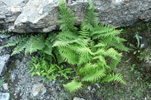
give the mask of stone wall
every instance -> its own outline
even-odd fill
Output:
[[[8,30],[12,32],[22,33],[37,32],[49,32],[53,30],[55,30],[58,25],[57,23],[59,10],[58,9],[58,0],[0,0],[0,29],[3,29]],[[92,0],[96,8],[96,12],[100,13],[99,14],[99,19],[101,23],[108,24],[116,26],[128,26],[139,20],[149,21],[151,18],[151,0]],[[66,1],[68,5],[73,11],[78,18],[76,22],[78,24],[80,24],[84,17],[86,10],[88,6],[88,1],[86,0],[66,0]]]

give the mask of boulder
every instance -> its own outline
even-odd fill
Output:
[[[57,23],[59,11],[58,8],[58,0],[1,0],[0,3],[0,29],[4,29],[8,30],[12,32],[22,33],[37,32],[49,32],[56,29],[58,25]],[[99,19],[100,23],[113,25],[119,27],[132,25],[135,22],[139,20],[149,21],[151,18],[151,8],[150,3],[151,5],[151,0],[92,0],[95,6],[96,10],[99,14]],[[76,24],[80,24],[83,19],[85,15],[86,10],[88,6],[88,0],[66,0],[67,2],[68,7],[70,7],[75,14],[75,16],[79,16],[78,17],[76,21]]]

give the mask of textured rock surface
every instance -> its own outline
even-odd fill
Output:
[[[43,84],[34,84],[32,90],[32,92],[33,96],[42,95],[46,92],[46,89]]]
[[[53,30],[58,26],[56,23],[58,19],[58,0],[0,0],[0,28],[2,29],[6,29],[10,31],[21,33],[32,32],[49,32]],[[96,10],[99,14],[100,22],[105,24],[109,24],[117,26],[127,26],[132,24],[138,20],[140,19],[145,21],[149,21],[151,18],[151,8],[150,3],[151,5],[151,0],[92,0],[96,8]],[[78,24],[82,21],[86,11],[86,9],[88,5],[88,0],[67,0],[68,6],[73,10],[75,14],[78,18],[76,22]]]
[[[9,100],[10,96],[10,94],[8,93],[0,93],[0,100]]]
[[[11,48],[2,48],[2,46],[6,44],[7,42],[8,44],[9,39],[10,41],[9,36],[5,35],[0,35],[0,76],[4,75],[5,71],[6,73],[8,63],[9,63],[11,51]]]
[[[74,97],[73,100],[85,100],[85,99],[77,97]]]
[[[15,66],[16,67],[11,70],[9,69],[8,73],[6,74],[14,74],[15,76],[13,82],[10,80],[12,80],[12,76],[11,75],[3,78],[5,79],[3,80],[9,80],[8,87],[9,87],[8,90],[11,96],[10,95],[10,100],[64,100],[66,99],[71,100],[71,98],[70,97],[66,97],[66,95],[63,88],[61,87],[62,85],[57,82],[58,83],[52,84],[54,83],[47,80],[48,81],[43,82],[44,78],[39,76],[37,76],[31,77],[31,76],[30,72],[29,74],[30,68],[27,67],[26,64],[30,59],[30,56],[26,57],[25,57],[21,54],[17,56],[16,55],[16,59],[13,59],[8,67],[13,66]],[[0,88],[0,91],[5,92],[7,91],[3,89],[2,91]]]
[[[6,70],[6,64],[8,61],[10,57],[10,55],[8,54],[6,55],[4,55],[0,56],[0,76],[2,76]]]

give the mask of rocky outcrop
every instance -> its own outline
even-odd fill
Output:
[[[0,27],[1,29],[5,29],[10,31],[19,33],[40,32],[49,32],[55,29],[58,25],[57,23],[59,10],[58,9],[58,0],[1,0],[0,3]],[[132,24],[138,20],[150,21],[151,17],[151,0],[92,0],[96,8],[96,12],[100,13],[99,14],[100,22],[106,24],[110,24],[116,26],[127,26]],[[83,20],[88,4],[88,0],[66,0],[69,7],[72,9],[76,16],[78,16],[76,23],[78,24]]]

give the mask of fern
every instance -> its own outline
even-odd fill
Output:
[[[115,68],[120,61],[122,54],[117,51],[118,50],[124,51],[128,51],[128,48],[125,47],[122,42],[126,41],[118,36],[121,32],[121,30],[116,30],[116,27],[114,27],[107,25],[98,24],[98,14],[94,12],[95,9],[93,3],[89,0],[89,7],[87,11],[86,16],[82,24],[81,25],[81,30],[77,31],[74,25],[75,19],[74,15],[69,8],[66,8],[65,2],[62,0],[59,7],[60,11],[60,21],[57,22],[61,23],[61,32],[56,36],[57,40],[54,42],[53,47],[57,48],[59,52],[59,53],[64,60],[65,61],[72,65],[76,65],[77,66],[76,70],[77,74],[77,76],[80,76],[80,79],[77,80],[82,82],[78,82],[74,79],[72,82],[65,85],[64,86],[72,92],[75,91],[80,88],[84,81],[85,82],[89,82],[93,83],[98,81],[105,82],[117,81],[122,83],[125,84],[120,74],[111,74],[111,73]],[[68,18],[69,20],[65,19]]]
[[[31,36],[28,43],[27,42],[28,47],[27,45],[25,52],[25,55],[28,55],[30,53],[31,55],[34,51],[35,52],[39,50],[41,50],[45,47],[44,43],[45,45],[45,40],[43,35],[39,35],[35,36]]]
[[[46,38],[46,34],[40,34],[36,35],[26,35],[18,36],[17,39],[12,40],[12,41],[4,46],[2,47],[5,47],[16,46],[13,51],[12,54],[13,55],[18,54],[23,51],[25,50],[25,55],[31,54],[35,52],[40,52],[48,55],[52,55],[52,47],[56,34],[52,34],[47,37]]]
[[[49,81],[56,80],[56,78],[60,77],[64,77],[64,78],[68,79],[68,75],[72,73],[71,72],[72,68],[65,68],[64,66],[60,66],[56,64],[51,64],[45,60],[46,59],[42,57],[40,58],[33,57],[31,60],[32,61],[28,64],[28,68],[29,67],[32,69],[28,72],[30,72],[32,76],[39,75],[46,78],[47,79],[51,80]]]
[[[96,24],[97,26],[99,22],[98,19],[98,13],[94,12],[95,9],[93,4],[91,0],[89,0],[89,5],[86,15],[86,17],[83,24],[82,24],[85,30],[87,26],[87,29],[90,29],[91,31],[91,28],[96,26]],[[91,25],[92,25],[92,26],[91,27]],[[85,28],[85,26],[86,26],[86,27]]]
[[[31,69],[32,75],[40,75],[48,79],[53,80],[57,78],[55,77],[61,76],[68,79],[68,75],[72,71],[76,72],[75,77],[70,83],[64,85],[71,93],[79,89],[86,83],[105,82],[109,82],[116,81],[125,84],[122,75],[118,73],[114,75],[114,70],[120,61],[122,54],[120,51],[128,51],[128,48],[123,45],[126,40],[119,37],[121,30],[117,30],[116,27],[105,25],[99,24],[98,18],[98,14],[94,11],[95,9],[93,3],[89,0],[89,6],[84,20],[82,23],[80,28],[75,27],[75,22],[76,18],[71,10],[72,9],[67,8],[66,4],[64,0],[60,0],[59,8],[60,10],[59,20],[58,23],[60,23],[60,31],[57,35],[54,33],[49,35],[47,34],[42,34],[26,36],[20,37],[6,45],[3,47],[16,46],[12,54],[12,55],[17,54],[24,50],[25,50],[25,55],[34,53],[35,52],[40,52],[40,54],[44,55],[45,59],[38,60],[34,60],[32,64],[33,68]],[[48,57],[50,61],[52,58],[59,64],[64,62],[70,64],[75,69],[68,67],[70,68],[65,68],[56,64],[49,64],[44,60]]]
[[[14,55],[19,53],[25,49],[27,45],[27,44],[23,42],[23,43],[18,44],[13,51],[11,55]]]
[[[59,4],[60,13],[59,17],[62,18],[57,22],[60,23],[61,23],[60,29],[64,31],[73,31],[73,32],[77,30],[77,28],[73,25],[75,25],[75,21],[76,17],[74,17],[74,13],[68,8],[66,6],[65,2],[62,0],[60,0],[60,6]]]
[[[119,74],[111,74],[107,76],[107,77],[102,80],[102,82],[107,82],[116,81],[121,83],[126,84],[126,83],[123,79],[122,75],[118,73]]]
[[[3,46],[4,47],[16,46],[17,44],[21,42],[22,38],[22,36],[18,36],[17,39],[14,40]]]
[[[106,76],[105,71],[103,68],[102,70],[98,70],[90,71],[92,72],[88,74],[87,72],[87,75],[82,78],[82,81],[93,82],[95,82],[102,78]]]
[[[69,83],[64,85],[63,86],[69,90],[71,92],[73,92],[81,88],[82,87],[82,83],[77,81],[75,79],[73,80]]]

